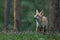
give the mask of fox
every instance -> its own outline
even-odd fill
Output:
[[[36,15],[35,13],[34,17],[36,20],[36,32],[46,32],[48,27],[48,20],[46,16],[44,15],[44,11],[43,10],[39,12],[38,11],[37,9],[36,11]]]

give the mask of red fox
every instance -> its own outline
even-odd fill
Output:
[[[45,17],[43,13],[44,13],[43,10],[40,12],[39,13],[37,9],[36,11],[36,15],[35,13],[34,17],[36,20],[36,31],[39,32],[46,32],[48,27],[48,22],[47,17]]]

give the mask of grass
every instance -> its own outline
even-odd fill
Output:
[[[0,40],[60,40],[60,34],[56,34],[52,33],[53,34],[44,35],[39,33],[33,32],[22,32],[20,33],[0,33]]]

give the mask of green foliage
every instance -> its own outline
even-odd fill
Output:
[[[36,24],[34,19],[33,16],[35,15],[35,11],[37,8],[40,12],[43,8],[44,12],[44,13],[48,18],[49,16],[48,17],[49,13],[49,0],[21,0],[20,3],[20,22],[21,20],[20,27],[21,31],[26,30],[33,30],[34,32],[36,25],[34,24]],[[11,27],[13,30],[13,24],[14,26],[13,22],[14,24],[14,16],[13,15],[14,11],[13,13],[14,9],[14,0],[11,0],[10,15],[10,18],[9,29],[11,25],[12,27]],[[4,23],[4,3],[5,1],[4,0],[0,0],[0,23],[1,23]],[[1,25],[1,24],[0,25],[0,27],[3,27],[2,25],[4,25],[4,24]]]
[[[4,13],[3,15],[4,11],[4,0],[0,0],[0,22],[4,22]]]
[[[39,33],[33,32],[23,32],[19,33],[16,33],[18,34],[12,33],[0,33],[0,40],[60,40],[60,34],[56,34],[52,33],[53,34],[44,35]]]
[[[2,31],[3,27],[4,24],[1,22],[0,23],[0,33]]]

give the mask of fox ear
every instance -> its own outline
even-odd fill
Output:
[[[39,13],[37,9],[36,12],[37,15]]]
[[[43,15],[44,11],[43,10],[39,13],[42,15]]]
[[[41,10],[40,13],[43,13],[43,10]]]

